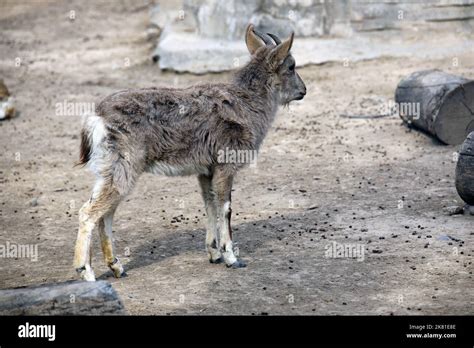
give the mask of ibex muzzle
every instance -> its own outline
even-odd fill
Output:
[[[246,32],[246,43],[251,56],[250,62],[236,72],[231,83],[203,84],[184,89],[160,88],[150,88],[120,91],[105,98],[98,106],[95,115],[88,116],[85,120],[81,135],[81,151],[79,164],[87,164],[98,177],[90,199],[80,208],[78,237],[76,242],[74,264],[83,279],[96,280],[90,264],[91,232],[98,226],[104,258],[116,277],[120,277],[124,270],[114,251],[112,237],[112,222],[115,211],[120,202],[130,191],[142,173],[147,172],[172,176],[181,175],[197,175],[204,201],[208,221],[207,225],[206,246],[210,262],[215,263],[224,262],[228,267],[237,268],[246,266],[234,253],[231,225],[231,194],[233,179],[238,170],[246,165],[245,161],[224,160],[218,155],[224,151],[230,151],[252,153],[257,152],[273,121],[278,107],[303,98],[307,89],[295,69],[295,61],[290,52],[294,34],[282,42],[276,36],[257,33],[250,24]]]

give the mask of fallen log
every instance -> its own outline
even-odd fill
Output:
[[[422,130],[436,137],[443,143],[453,145],[461,144],[469,133],[474,130],[474,81],[437,70],[427,70],[414,73],[405,78],[398,84],[395,94],[395,101],[399,109],[400,116],[404,122]]]
[[[47,284],[39,286],[0,290],[0,315],[115,315],[126,314],[123,305],[116,292],[108,282],[104,281],[91,282],[79,281],[71,281],[67,282],[54,284]]]
[[[465,140],[460,149],[457,162],[455,174],[455,181],[456,189],[459,195],[466,203],[470,205],[474,205],[474,132],[471,132]]]

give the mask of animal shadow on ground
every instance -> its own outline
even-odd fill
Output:
[[[205,228],[193,229],[177,228],[174,232],[163,238],[143,242],[137,247],[133,247],[133,252],[128,263],[124,264],[125,272],[158,263],[170,257],[181,255],[191,252],[196,252],[201,254],[203,259],[207,261],[207,254],[205,248],[205,238],[206,232]],[[264,219],[233,225],[235,245],[240,249],[242,258],[245,262],[245,257],[254,253],[263,244],[276,239],[284,232],[280,226],[295,218],[286,216],[284,217],[273,217],[267,220]],[[112,271],[107,271],[96,278],[99,279],[107,279],[113,277]]]

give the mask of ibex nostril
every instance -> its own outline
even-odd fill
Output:
[[[299,92],[298,96],[294,99],[297,100],[302,100],[304,97],[306,93],[304,92]]]

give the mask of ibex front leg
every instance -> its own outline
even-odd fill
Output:
[[[223,256],[227,267],[237,268],[246,267],[245,263],[237,259],[234,253],[232,239],[232,233],[230,221],[231,221],[231,193],[233,180],[233,176],[226,173],[225,170],[219,168],[215,170],[212,182],[216,197],[218,216],[219,244],[219,248]]]
[[[212,263],[222,263],[222,256],[218,248],[217,223],[217,216],[216,197],[214,192],[212,189],[212,177],[204,175],[199,175],[198,178],[200,184],[202,196],[204,201],[207,218],[206,246],[208,254],[209,260]]]

